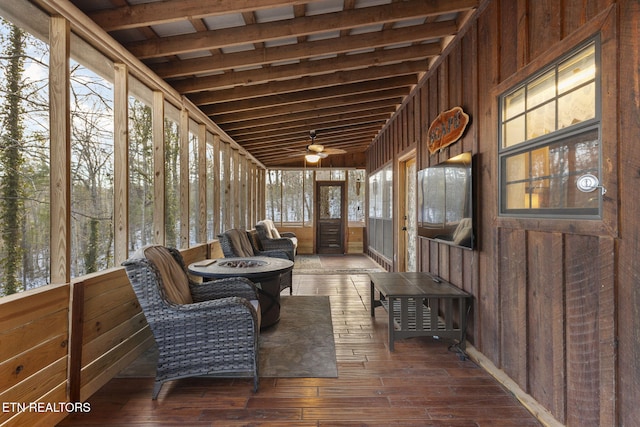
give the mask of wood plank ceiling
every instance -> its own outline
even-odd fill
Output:
[[[317,131],[315,143],[337,152],[344,150],[345,154],[331,154],[321,165],[362,166],[363,153],[397,108],[478,7],[479,0],[196,0],[70,0],[83,12],[178,91],[192,101],[241,146],[268,167],[302,166],[312,130]]]

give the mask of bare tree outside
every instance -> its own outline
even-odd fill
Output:
[[[24,206],[23,201],[21,171],[23,160],[20,148],[23,138],[23,124],[21,118],[23,108],[22,103],[23,90],[22,79],[25,51],[23,30],[12,25],[5,54],[8,59],[7,67],[5,71],[5,91],[6,97],[3,126],[5,131],[0,152],[0,161],[3,167],[3,174],[0,188],[2,193],[3,208],[2,213],[2,238],[3,244],[6,249],[5,255],[2,259],[2,265],[4,273],[4,294],[12,294],[18,292],[22,286],[18,276],[21,266],[22,252],[20,235],[23,225],[23,214]]]
[[[364,170],[343,170],[339,169],[331,170],[281,170],[273,169],[266,172],[266,216],[278,224],[285,225],[310,226],[313,221],[314,192],[315,180],[348,181],[348,202],[349,222],[364,224],[365,172]]]
[[[175,122],[165,118],[164,125],[165,165],[165,180],[166,184],[165,189],[165,241],[166,245],[178,248],[180,247],[180,208],[179,204],[180,180],[180,172],[179,168],[180,162],[179,137],[180,132],[179,125]]]
[[[129,102],[129,206],[129,252],[133,253],[137,249],[153,242],[154,174],[152,130],[152,108],[131,96]]]
[[[112,84],[81,64],[74,63],[71,70],[72,168],[71,174],[72,184],[72,276],[76,277],[85,274],[113,267],[113,170],[113,88]]]
[[[49,279],[49,205],[48,58],[48,46],[27,32],[4,20],[0,20],[0,70],[3,82],[0,86],[0,121],[2,125],[0,132],[0,261],[0,296],[10,294],[46,284]]]

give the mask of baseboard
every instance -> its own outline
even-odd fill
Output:
[[[553,427],[562,427],[565,425],[560,422],[543,406],[539,403],[531,396],[521,389],[520,386],[501,370],[496,367],[492,362],[474,347],[467,343],[465,352],[469,358],[495,378],[499,382],[514,395],[528,411],[532,413],[544,426]]]

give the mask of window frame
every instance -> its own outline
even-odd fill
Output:
[[[364,227],[365,223],[364,219],[365,193],[364,184],[367,180],[366,170],[363,168],[324,168],[320,169],[292,168],[269,168],[265,174],[265,207],[264,212],[265,218],[271,219],[279,227],[314,227],[314,215],[315,183],[318,181],[327,181],[346,182],[345,191],[349,188],[351,171],[361,171],[363,176],[360,186],[360,194],[361,202],[360,207],[363,217],[362,221],[349,220],[349,212],[347,219],[349,227]],[[285,197],[282,190],[282,178],[284,174],[289,172],[298,172],[302,174],[303,180],[303,190],[301,196],[302,197],[303,215],[302,221],[285,221],[282,206],[284,205]],[[270,183],[269,175],[273,173],[279,183],[277,189],[277,200],[271,200],[271,192],[270,185],[275,185],[275,183]],[[280,217],[274,217],[271,212],[272,203],[276,203],[280,208]],[[310,204],[307,209],[304,198],[311,197]],[[350,193],[347,193],[347,203],[351,202]]]
[[[393,262],[394,252],[394,242],[395,240],[393,228],[394,218],[394,189],[393,181],[395,177],[393,163],[389,161],[376,170],[369,173],[366,178],[368,189],[367,197],[368,213],[366,219],[368,239],[368,246],[369,250],[374,251],[389,262]]]
[[[498,138],[497,142],[498,174],[498,217],[565,219],[601,220],[603,216],[603,194],[600,190],[597,208],[578,208],[574,207],[560,208],[506,208],[507,197],[506,162],[508,158],[527,153],[532,153],[536,150],[558,144],[580,135],[596,131],[598,136],[598,155],[596,176],[603,181],[603,164],[602,99],[602,48],[599,34],[572,48],[569,52],[552,60],[549,64],[517,83],[500,92],[497,97],[498,109]],[[592,44],[594,48],[594,60],[596,71],[593,82],[595,86],[595,106],[594,117],[567,127],[558,129],[537,137],[526,139],[526,126],[524,130],[525,139],[510,146],[504,146],[504,125],[508,122],[505,118],[504,101],[507,97],[523,89],[526,99],[526,87],[541,77],[553,72],[556,84],[560,66],[569,59],[578,55]],[[535,107],[552,102],[557,105],[560,98],[572,91],[558,95],[557,89],[555,95],[541,103],[535,105]],[[535,108],[527,109],[526,104],[521,115],[526,123],[527,114]],[[556,126],[558,123],[559,111],[556,107],[555,114]],[[572,90],[573,92],[587,85],[583,83]]]

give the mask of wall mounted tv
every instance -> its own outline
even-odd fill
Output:
[[[434,166],[423,169],[418,172],[418,235],[440,242],[472,250],[474,246],[473,212],[472,155],[469,151]]]

